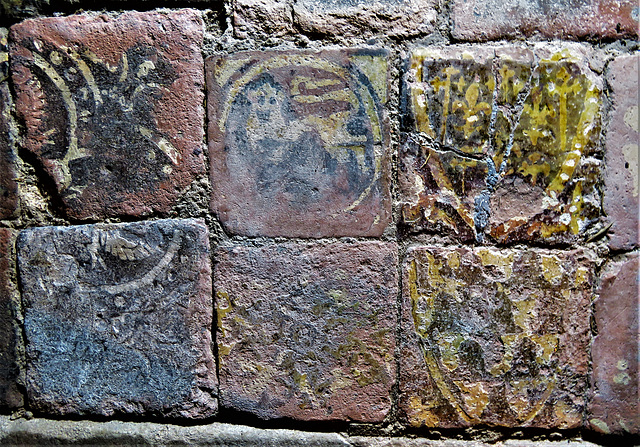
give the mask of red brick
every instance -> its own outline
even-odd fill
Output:
[[[31,408],[54,414],[95,414],[109,416],[115,414],[153,415],[195,419],[209,417],[217,412],[217,382],[214,357],[211,350],[212,300],[211,270],[208,231],[202,220],[160,220],[138,223],[35,228],[22,231],[18,239],[18,258],[24,308],[24,331],[27,343],[27,393]]]
[[[8,76],[8,58],[7,37],[8,31],[4,28],[0,28],[0,219],[6,219],[13,216],[17,208],[17,184],[15,178],[15,156],[13,146],[13,142],[11,124],[11,96],[7,82]]]
[[[586,66],[584,53],[576,46],[540,45],[532,49],[522,46],[435,47],[413,50],[405,77],[405,129],[408,133],[399,155],[399,179],[402,226],[409,232],[427,231],[450,235],[458,240],[489,239],[501,243],[521,241],[543,241],[547,243],[565,243],[577,241],[600,214],[600,162],[597,156],[600,127],[601,81]]]
[[[348,36],[362,37],[380,35],[387,37],[405,38],[428,34],[434,31],[435,27],[437,1],[431,0],[359,0],[355,2],[350,0],[325,1],[305,0],[296,0],[293,5],[293,19],[296,26],[304,32],[323,35]]]
[[[222,247],[218,250],[214,278],[218,319],[217,340],[218,344],[221,405],[255,414],[262,418],[288,417],[303,420],[349,420],[380,423],[391,408],[391,390],[395,376],[394,358],[397,287],[397,249],[395,244],[375,242],[321,244],[271,244],[259,247],[236,245]]]
[[[204,77],[202,56],[203,24],[199,13],[189,10],[177,10],[168,12],[127,12],[116,17],[93,14],[27,20],[11,28],[12,77],[16,88],[17,113],[26,125],[25,145],[38,159],[54,181],[69,216],[82,219],[126,215],[138,216],[154,212],[167,212],[175,201],[177,195],[188,186],[197,175],[204,172],[203,147],[203,93]]]
[[[621,261],[611,262],[604,271],[598,291],[598,297],[595,303],[595,315],[598,334],[594,339],[591,352],[593,368],[592,393],[588,418],[590,427],[604,433],[640,433],[640,414],[638,408],[640,397],[638,387],[638,340],[640,336],[638,330],[638,310],[640,306],[640,268],[638,254],[634,254]]]
[[[606,133],[606,157],[604,209],[609,221],[613,224],[609,231],[609,246],[615,250],[628,250],[638,246],[640,225],[638,217],[639,212],[638,169],[638,156],[640,136],[639,130],[638,99],[638,81],[639,77],[638,54],[618,57],[610,63],[607,76],[612,92],[613,107]]]
[[[234,33],[239,39],[262,34],[273,37],[301,34],[343,37],[366,37],[382,35],[387,37],[404,38],[430,34],[435,28],[436,10],[436,2],[432,0],[383,0],[379,1],[361,0],[356,2],[342,0],[327,2],[312,0],[236,0],[233,4],[233,15]]]
[[[582,425],[589,361],[591,287],[594,262],[579,250],[564,252],[538,249],[520,250],[499,250],[494,248],[438,247],[416,247],[408,252],[403,269],[403,302],[401,327],[399,407],[412,426],[441,427],[463,427],[483,424],[512,427],[576,428]]]
[[[589,37],[612,38],[638,37],[638,3],[633,0],[588,0],[572,1],[568,0],[549,2],[538,0],[490,0],[454,0],[452,7],[452,34],[455,39],[478,41],[504,38],[508,37],[537,36],[574,39]]]
[[[391,204],[389,186],[390,168],[388,148],[388,131],[385,108],[388,93],[386,52],[372,50],[328,50],[320,52],[293,51],[279,52],[249,52],[207,59],[207,70],[212,196],[212,207],[227,230],[233,234],[302,237],[347,236],[380,236],[391,220]]]
[[[23,405],[23,397],[18,387],[18,382],[20,378],[20,363],[19,352],[21,348],[20,331],[16,317],[18,301],[17,289],[15,283],[15,252],[14,248],[15,238],[15,231],[2,228],[0,232],[0,407],[17,408]]]

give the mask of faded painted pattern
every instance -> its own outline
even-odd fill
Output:
[[[217,410],[215,365],[211,350],[212,302],[208,234],[203,222],[194,220],[160,220],[144,223],[35,228],[21,232],[17,243],[20,275],[24,305],[24,332],[27,343],[27,394],[32,408],[56,414],[149,414],[196,418],[212,416]]]
[[[385,149],[388,137],[383,107],[387,100],[387,65],[385,52],[344,50],[315,53],[295,51],[285,52],[253,52],[208,59],[211,167],[213,191],[212,206],[229,232],[250,235],[318,237],[349,235],[380,235],[390,220],[389,171]]]
[[[218,249],[214,273],[216,288],[217,333],[221,405],[255,414],[262,418],[288,417],[301,420],[349,420],[371,422],[381,422],[391,409],[391,390],[395,377],[395,338],[397,282],[397,250],[394,244],[375,242],[363,242],[352,244],[272,244],[261,247],[232,245]]]
[[[409,250],[403,271],[402,341],[400,371],[400,406],[411,425],[433,427],[455,427],[482,424],[505,426],[522,426],[574,428],[582,424],[587,385],[590,314],[593,262],[582,251],[560,252],[532,249],[524,251],[487,248],[455,248],[422,247]]]
[[[29,20],[12,27],[11,65],[17,96],[17,112],[26,124],[25,146],[41,163],[54,182],[69,215],[79,218],[148,214],[151,210],[167,212],[177,192],[188,186],[196,173],[204,171],[201,140],[204,111],[201,105],[204,76],[199,46],[202,36],[200,16],[182,11],[167,15],[155,13],[128,13],[110,19],[79,15],[70,17]],[[171,43],[165,33],[172,29]]]
[[[599,180],[600,163],[593,155],[597,151],[600,128],[601,88],[597,80],[572,52],[564,51],[545,58],[524,49],[502,50],[482,47],[474,53],[465,53],[461,50],[415,50],[411,57],[405,83],[407,110],[413,118],[400,159],[403,223],[409,231],[439,231],[463,240],[484,241],[487,237],[498,242],[542,240],[560,242],[572,241],[598,218],[600,201],[596,186]]]

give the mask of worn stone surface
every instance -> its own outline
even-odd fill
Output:
[[[0,232],[0,408],[17,408],[23,404],[23,397],[17,385],[20,379],[20,354],[21,348],[20,329],[18,325],[17,312],[18,297],[15,282],[15,254],[14,249],[15,231],[2,228]]]
[[[344,50],[315,52],[292,51],[282,52],[252,52],[209,58],[207,68],[212,196],[212,207],[227,230],[233,234],[300,237],[346,236],[380,236],[390,221],[391,205],[389,186],[390,168],[388,148],[388,129],[385,110],[388,94],[386,53],[381,50]]]
[[[25,146],[39,161],[54,181],[69,216],[80,219],[122,215],[141,216],[153,211],[168,212],[178,194],[188,186],[197,175],[204,172],[203,145],[203,99],[204,77],[202,56],[203,24],[199,13],[188,9],[166,12],[129,12],[116,16],[89,14],[27,20],[11,28],[12,77],[16,90],[17,113],[26,125]]]
[[[34,409],[57,414],[91,414],[110,415],[118,413],[144,414],[194,418],[210,417],[217,411],[215,363],[211,352],[212,292],[208,231],[201,220],[160,220],[142,223],[36,228],[22,231],[18,239],[18,257],[25,315],[24,328],[27,344],[27,391],[30,404]]]
[[[437,2],[430,0],[333,0],[320,2],[313,0],[299,0],[294,2],[293,9],[293,21],[302,32],[325,35],[348,36],[359,36],[382,35],[389,37],[412,37],[431,33],[435,27],[436,12],[435,7]]]
[[[4,28],[0,28],[0,219],[5,219],[11,217],[15,212],[17,208],[17,186],[15,178],[15,156],[13,146],[13,133],[11,127],[11,97],[9,87],[7,82],[9,70],[8,69],[8,53],[7,42],[8,30]]]
[[[342,434],[334,433],[318,433],[281,429],[262,429],[246,426],[213,422],[205,425],[183,426],[167,424],[112,421],[104,422],[51,420],[43,419],[19,420],[12,421],[6,416],[0,416],[0,444],[5,445],[25,446],[38,445],[88,445],[149,446],[170,445],[193,446],[248,447],[347,447],[351,445]]]
[[[244,39],[258,32],[262,32],[273,37],[280,37],[294,33],[292,13],[292,5],[289,0],[237,0],[232,3],[233,7],[233,17],[234,33],[236,37]]]
[[[638,77],[639,79],[638,54],[618,57],[610,63],[607,78],[612,91],[613,110],[607,127],[606,146],[606,168],[604,202],[604,209],[609,221],[613,224],[609,231],[609,246],[616,250],[638,248],[640,227],[639,216],[639,200],[638,157],[640,137],[639,128]]]
[[[320,433],[281,429],[261,429],[247,426],[219,423],[191,426],[181,426],[166,424],[111,421],[107,422],[49,420],[45,419],[18,420],[12,421],[6,416],[0,416],[0,444],[5,445],[127,445],[147,446],[168,445],[239,447],[366,447],[374,446],[385,447],[397,446],[422,447],[469,447],[597,447],[592,443],[578,440],[564,441],[537,441],[521,440],[493,443],[473,441],[445,440],[440,441],[423,439],[373,437],[350,437],[336,433]]]
[[[455,247],[417,247],[408,252],[403,269],[403,303],[401,328],[399,406],[410,425],[432,427],[458,427],[482,424],[513,427],[575,428],[582,425],[589,360],[591,287],[594,264],[586,254],[577,250],[566,252],[539,249],[519,250]]]
[[[640,306],[640,268],[639,257],[636,253],[621,261],[611,262],[604,271],[595,304],[595,317],[598,334],[594,339],[591,352],[593,368],[592,394],[588,418],[590,427],[604,433],[631,433],[640,434],[640,413],[637,406],[640,401],[638,375],[638,310]]]
[[[214,273],[218,321],[217,338],[219,356],[220,398],[223,406],[253,413],[262,418],[288,417],[303,420],[349,420],[371,422],[381,422],[391,408],[391,390],[395,375],[394,359],[397,285],[397,249],[394,244],[378,242],[321,244],[272,244],[260,247],[230,245],[219,249]]]
[[[638,3],[633,0],[564,0],[551,2],[543,0],[454,0],[452,4],[452,34],[455,39],[478,41],[510,37],[535,36],[575,39],[588,37],[609,38],[638,37]]]
[[[500,243],[520,241],[544,241],[548,243],[575,242],[599,216],[600,198],[597,188],[600,180],[600,161],[596,158],[600,128],[601,82],[586,66],[583,55],[575,46],[562,50],[549,46],[541,46],[533,50],[526,47],[483,46],[474,48],[459,47],[416,49],[409,58],[404,87],[405,128],[408,132],[399,157],[399,182],[402,206],[402,224],[408,232],[425,231],[448,234],[460,240],[493,240]]]
[[[296,34],[319,36],[352,37],[367,37],[381,35],[388,37],[413,37],[431,33],[435,27],[436,12],[435,8],[436,2],[431,0],[384,0],[380,1],[362,0],[335,0],[319,2],[312,0],[278,0],[274,1],[262,0],[236,0],[233,4],[233,14],[234,34],[240,38],[245,38],[261,33],[274,37]]]

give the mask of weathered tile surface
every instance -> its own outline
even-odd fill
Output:
[[[204,172],[203,150],[203,101],[204,73],[201,53],[203,26],[200,14],[187,9],[168,12],[128,12],[115,17],[85,14],[63,17],[27,20],[12,27],[11,61],[18,116],[25,121],[26,132],[25,145],[42,163],[46,171],[53,179],[70,216],[78,218],[97,218],[116,215],[144,215],[152,211],[167,212],[177,196],[197,175]]]
[[[19,390],[17,385],[20,373],[18,352],[20,342],[16,316],[16,306],[17,292],[14,284],[15,276],[15,255],[14,250],[15,232],[8,229],[0,229],[0,407],[17,408],[23,404],[23,397]]]
[[[12,132],[10,127],[11,99],[9,88],[7,81],[9,72],[8,67],[7,29],[0,27],[0,219],[5,219],[10,217],[15,213],[17,206],[17,185],[15,179],[15,156],[13,150]]]
[[[253,52],[210,58],[207,63],[212,199],[212,207],[227,230],[234,234],[303,237],[344,236],[376,236],[382,234],[390,219],[388,131],[384,109],[388,94],[386,52],[371,50],[333,50],[315,53],[299,51],[277,52]]]
[[[577,49],[559,51],[552,47],[538,48],[536,54],[527,48],[486,46],[473,49],[462,47],[418,49],[411,56],[405,79],[406,139],[399,158],[399,178],[402,207],[402,223],[408,231],[437,231],[464,240],[489,238],[502,243],[518,241],[570,242],[575,240],[599,214],[599,194],[596,187],[600,177],[600,161],[592,155],[597,151],[600,126],[601,83],[585,65]]]
[[[93,414],[110,415],[116,413],[147,414],[194,418],[211,416],[217,411],[215,365],[211,351],[212,291],[208,231],[200,220],[162,220],[144,223],[37,228],[22,231],[18,240],[18,256],[25,311],[24,325],[27,344],[27,391],[31,406],[42,411],[60,414]]]
[[[289,0],[236,0],[233,4],[233,14],[234,34],[239,38],[246,38],[259,32],[264,32],[273,37],[279,37],[294,33],[294,26],[291,12],[292,6]]]
[[[593,374],[592,393],[588,417],[589,425],[596,430],[605,433],[640,433],[640,412],[637,405],[640,401],[638,375],[638,310],[640,306],[640,267],[638,254],[634,254],[622,261],[614,262],[607,266],[602,277],[595,306],[595,314],[598,333],[593,342],[592,353]]]
[[[300,33],[304,34],[342,37],[365,37],[383,34],[388,37],[410,37],[428,34],[434,30],[436,17],[435,0],[384,0],[380,1],[362,0],[337,0],[327,1],[305,0],[238,0],[233,3],[234,32],[237,37],[244,38],[260,33],[275,37]]]
[[[263,418],[289,417],[302,420],[347,420],[380,422],[391,408],[390,394],[395,375],[394,358],[397,286],[397,250],[394,244],[375,242],[361,242],[350,244],[273,244],[261,247],[233,245],[219,249],[214,273],[218,321],[218,343],[221,405],[253,413]]]
[[[409,37],[427,34],[433,31],[435,27],[436,12],[435,7],[437,2],[430,0],[336,0],[327,1],[305,0],[298,0],[293,3],[293,19],[299,29],[305,32],[324,35],[349,36],[366,36],[383,34],[388,37]]]
[[[513,36],[530,36],[541,35],[545,37],[570,38],[599,37],[612,38],[633,37],[638,35],[638,3],[633,0],[563,0],[550,2],[538,0],[454,0],[451,11],[452,17],[452,35],[458,39],[476,41],[503,38]]]
[[[607,128],[606,145],[606,168],[604,200],[604,209],[608,220],[613,224],[609,231],[609,246],[615,250],[636,248],[639,243],[639,201],[638,154],[640,141],[638,103],[639,85],[638,54],[618,57],[610,63],[607,77],[612,90],[613,108]]]
[[[589,362],[590,312],[593,262],[579,251],[563,252],[539,249],[521,250],[498,250],[494,248],[419,247],[409,251],[403,269],[403,299],[400,359],[400,408],[412,426],[455,427],[483,424],[515,427],[520,426],[575,428],[582,424]]]

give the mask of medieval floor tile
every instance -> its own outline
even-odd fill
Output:
[[[638,310],[640,306],[640,267],[638,254],[634,254],[621,261],[611,262],[606,268],[602,277],[595,306],[595,321],[598,333],[594,340],[591,352],[593,369],[592,393],[588,417],[589,425],[598,431],[605,433],[640,433],[640,411],[637,406],[640,401],[638,375]]]
[[[208,231],[200,220],[161,220],[142,223],[35,228],[22,231],[18,239],[18,257],[24,307],[24,328],[27,345],[27,390],[29,401],[34,408],[48,413],[112,415],[118,413],[159,415],[172,417],[201,418],[213,415],[217,409],[215,364],[211,350],[212,292]]]
[[[461,47],[415,49],[409,60],[404,85],[405,129],[408,133],[399,156],[399,178],[402,207],[402,224],[409,232],[424,231],[445,233],[459,240],[493,240],[497,242],[532,241],[551,243],[575,242],[599,216],[600,198],[597,186],[600,181],[600,161],[596,156],[600,131],[601,81],[588,69],[577,48],[558,50],[553,47],[538,47],[533,51],[525,47],[482,46],[472,49]]]
[[[394,358],[397,288],[397,250],[394,244],[378,242],[319,244],[272,244],[260,247],[232,245],[219,248],[214,276],[218,330],[221,405],[253,413],[262,418],[288,417],[303,420],[348,420],[368,422],[381,422],[391,409],[391,391],[396,371]]]
[[[318,53],[299,51],[277,52],[251,52],[210,58],[207,62],[211,179],[213,188],[212,207],[227,230],[233,234],[300,237],[380,236],[391,219],[390,166],[388,147],[388,130],[385,108],[388,92],[386,52],[373,50],[328,50]]]
[[[177,10],[169,12],[127,12],[116,17],[93,14],[27,20],[11,27],[11,70],[16,92],[17,113],[26,126],[25,147],[40,161],[46,172],[53,179],[69,216],[81,219],[126,215],[138,216],[156,212],[164,213],[170,209],[179,193],[189,186],[197,175],[204,173],[203,138],[204,110],[203,106],[204,68],[201,53],[203,26],[200,14],[190,10]]]
[[[638,76],[638,55],[628,55],[616,59],[610,64],[607,78],[612,90],[613,111],[610,117],[606,136],[604,210],[612,225],[609,231],[609,245],[613,250],[632,249],[640,244],[639,234],[640,226],[639,215],[640,211],[638,165],[640,135],[639,130]]]
[[[582,251],[563,252],[539,249],[519,250],[498,250],[494,248],[438,247],[417,247],[409,250],[403,269],[403,302],[401,327],[400,390],[400,408],[411,425],[431,427],[459,427],[483,424],[512,427],[520,426],[574,428],[581,426],[588,383],[591,291],[594,263]]]

